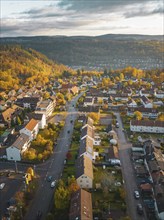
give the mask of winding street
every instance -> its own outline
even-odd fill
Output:
[[[121,163],[123,177],[124,181],[124,185],[126,193],[126,198],[128,213],[132,220],[145,220],[147,219],[145,215],[141,216],[137,214],[136,209],[136,207],[138,203],[142,203],[141,199],[137,200],[134,197],[134,190],[138,190],[138,187],[137,187],[135,174],[133,168],[132,162],[130,158],[130,150],[132,146],[131,143],[130,143],[126,140],[124,132],[122,131],[123,127],[121,119],[119,113],[115,113],[117,120],[119,124],[119,128],[117,128],[119,151],[119,156]]]

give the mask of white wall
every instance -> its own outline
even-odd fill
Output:
[[[130,130],[135,132],[139,132],[154,133],[164,133],[164,128],[160,127],[156,127],[142,126],[138,126],[130,125]]]
[[[17,161],[20,161],[21,159],[21,157],[20,150],[16,148],[11,146],[12,147],[8,147],[6,150],[7,158],[7,160]]]

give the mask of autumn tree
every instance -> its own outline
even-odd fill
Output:
[[[99,123],[98,122],[100,118],[100,117],[99,113],[92,112],[88,114],[88,117],[92,118],[95,123]]]
[[[64,95],[62,93],[58,93],[56,94],[57,102],[59,105],[64,105],[66,102],[64,98]]]
[[[158,117],[159,122],[160,121],[164,121],[164,113],[160,113]]]
[[[17,125],[21,125],[22,124],[21,120],[19,116],[18,117],[17,115],[16,120]]]
[[[142,113],[138,111],[136,111],[134,112],[134,116],[137,120],[141,120],[142,118]]]
[[[66,155],[67,160],[71,160],[72,159],[72,155],[70,151],[68,151]]]
[[[55,205],[56,208],[61,210],[64,209],[68,208],[69,205],[70,193],[68,189],[69,188],[66,188],[63,182],[59,182],[58,188],[56,189],[54,197]]]
[[[29,167],[26,172],[27,173],[29,173],[33,178],[34,176],[34,171],[32,167]]]
[[[18,205],[19,206],[24,206],[25,204],[24,192],[20,191],[18,191],[17,193],[16,191],[15,198]]]
[[[70,192],[70,193],[75,192],[80,188],[79,185],[78,185],[76,180],[74,176],[70,176],[72,177],[68,177],[68,188]]]

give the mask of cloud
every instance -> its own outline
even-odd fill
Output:
[[[127,10],[124,14],[125,17],[128,18],[135,17],[148,16],[158,14],[160,15],[164,14],[164,9],[163,4],[162,2],[157,4],[156,4],[153,2],[149,4],[145,3],[144,5],[138,5],[138,7],[131,7],[127,8]]]
[[[161,6],[163,4],[163,0],[82,0],[84,1],[78,0],[61,0],[58,4],[61,8],[65,8],[65,7],[70,10],[74,10],[78,12],[82,11],[85,12],[97,13],[98,12],[107,12],[120,11],[124,9],[124,7],[128,6],[128,5],[132,6],[133,5],[141,5],[143,8],[143,4],[147,4],[152,3],[155,5],[160,3]]]
[[[35,4],[35,8],[31,3],[31,8],[25,8],[19,11],[13,12],[10,17],[1,19],[1,35],[15,36],[30,35],[55,35],[61,33],[67,35],[75,35],[79,33],[86,36],[89,32],[92,35],[96,35],[96,33],[102,34],[107,33],[115,33],[120,31],[120,33],[128,33],[132,33],[140,28],[139,34],[145,33],[145,28],[148,23],[144,23],[145,19],[149,19],[149,22],[153,25],[149,28],[155,31],[153,32],[156,34],[154,27],[155,27],[152,19],[151,15],[158,15],[158,22],[157,26],[160,27],[161,23],[160,17],[163,12],[163,0],[94,0],[60,0],[62,1],[54,2],[50,1],[48,5],[42,6],[38,3],[38,8]]]

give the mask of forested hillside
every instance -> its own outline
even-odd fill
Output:
[[[138,68],[144,69],[148,69],[163,68],[164,66],[163,55],[164,51],[163,36],[156,36],[134,35],[103,35],[105,36],[91,37],[84,37],[82,36],[76,37],[56,36],[52,37],[48,36],[29,37],[7,38],[2,38],[1,41],[2,44],[8,43],[12,44],[14,43],[18,43],[28,48],[32,48],[44,54],[51,59],[77,69],[85,68],[86,69],[102,69],[107,68],[114,69],[123,68],[127,66],[132,66]]]
[[[39,53],[32,49],[28,49],[26,50],[22,48],[23,47],[17,45],[15,46],[2,46],[1,44],[0,51],[0,77],[1,75],[0,82],[0,90],[8,90],[13,88],[16,89],[18,88],[20,84],[29,84],[32,82],[42,85],[46,83],[48,83],[50,78],[54,78],[61,75],[64,71],[68,71],[67,67],[61,64],[57,64],[54,62],[50,60],[45,56]],[[70,68],[69,71],[71,71]]]

